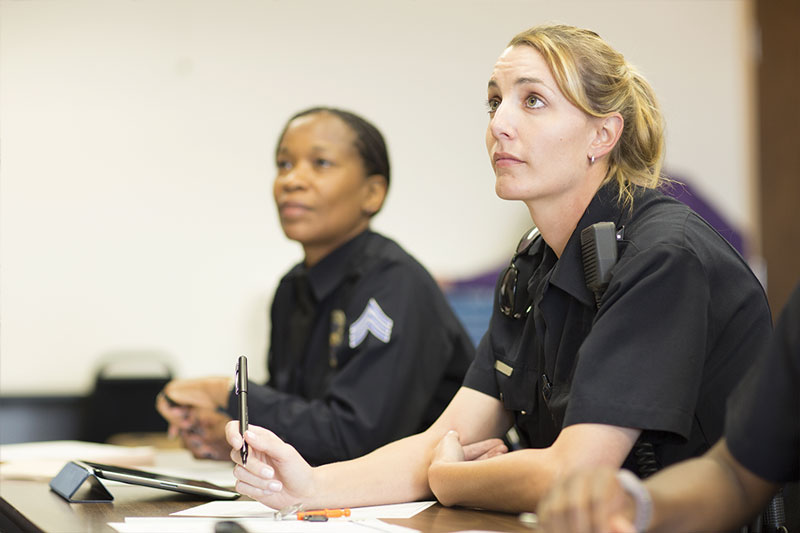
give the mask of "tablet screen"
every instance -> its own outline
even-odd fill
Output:
[[[84,461],[74,461],[95,474],[100,478],[156,488],[220,499],[234,499],[240,496],[238,492],[203,481],[149,472],[141,470]]]

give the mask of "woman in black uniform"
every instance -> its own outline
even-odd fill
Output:
[[[284,276],[276,291],[271,310],[272,323],[268,363],[270,379],[265,386],[249,386],[249,421],[268,428],[295,446],[313,463],[320,464],[359,456],[383,444],[425,429],[436,419],[458,389],[475,352],[469,338],[427,270],[395,243],[369,229],[370,218],[381,209],[389,183],[389,161],[383,137],[373,125],[348,111],[316,107],[297,114],[288,121],[276,148],[277,176],[274,183],[274,194],[284,234],[303,245],[304,259]],[[180,432],[187,447],[198,457],[226,457],[230,449],[224,438],[224,422],[237,417],[230,377],[172,381],[157,401],[158,410],[170,421],[172,433]],[[180,405],[171,407],[166,398]]]
[[[771,322],[765,294],[747,265],[726,241],[688,207],[658,192],[663,146],[663,120],[649,83],[595,33],[573,27],[547,25],[532,28],[514,37],[496,63],[488,84],[486,145],[496,176],[496,193],[504,199],[524,202],[537,229],[524,236],[506,272],[499,277],[493,316],[462,387],[440,418],[426,432],[391,444],[357,460],[313,469],[294,450],[269,431],[254,427],[246,436],[253,459],[235,469],[239,491],[274,507],[301,501],[308,507],[386,503],[436,497],[445,505],[464,505],[510,511],[531,510],[553,482],[587,465],[627,465],[644,475],[673,462],[702,453],[721,436],[725,400],[769,334]],[[610,246],[617,254],[604,290],[587,287],[581,233],[600,221],[611,224]],[[498,438],[513,425],[524,448],[507,453]],[[242,442],[234,425],[227,426],[228,439],[237,454]]]

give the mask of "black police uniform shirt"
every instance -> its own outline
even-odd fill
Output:
[[[562,428],[578,423],[594,423],[643,429],[641,438],[623,465],[645,476],[660,467],[703,452],[722,435],[726,397],[744,375],[771,331],[771,318],[764,291],[739,254],[699,216],[683,204],[657,191],[637,189],[632,209],[619,206],[617,185],[611,182],[600,189],[586,209],[559,259],[541,237],[515,263],[520,271],[517,291],[528,291],[533,306],[528,314],[516,320],[502,314],[498,305],[498,285],[489,329],[479,344],[476,357],[463,384],[501,400],[514,415],[522,446],[541,448],[551,446]],[[587,287],[582,263],[580,233],[585,227],[609,220],[623,236],[617,244],[618,259],[598,308],[593,294]],[[637,465],[634,451],[646,451]]]
[[[729,401],[725,432],[727,444],[734,457],[749,470],[764,479],[778,484],[800,480],[800,284],[795,289],[779,318],[771,341],[756,365],[737,389]]]
[[[248,385],[249,423],[268,428],[296,448],[309,463],[320,464],[358,457],[384,444],[426,429],[439,415],[460,386],[474,355],[474,345],[430,274],[418,262],[394,242],[368,229],[334,251],[308,270],[302,263],[291,269],[280,282],[272,302],[270,346],[268,358],[269,382],[264,386]],[[299,354],[293,354],[291,344],[293,312],[299,304],[294,284],[306,276],[313,295],[313,316],[306,341]],[[229,398],[229,415],[237,419],[234,391]]]

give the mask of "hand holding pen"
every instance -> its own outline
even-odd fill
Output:
[[[229,456],[236,465],[233,471],[234,476],[237,480],[236,489],[239,493],[252,498],[274,509],[280,509],[302,502],[306,508],[319,509],[335,502],[319,500],[320,491],[318,490],[313,468],[306,462],[294,447],[285,442],[272,431],[256,425],[250,425],[246,433],[249,454],[247,464],[243,464],[240,457],[240,451],[244,440],[239,431],[238,421],[230,421],[226,427]]]
[[[247,463],[248,445],[244,439],[244,435],[248,428],[247,395],[248,380],[247,361],[246,356],[240,356],[236,365],[235,380],[235,391],[238,401],[239,432],[242,437],[241,459],[243,464]]]

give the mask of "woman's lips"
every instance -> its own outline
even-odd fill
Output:
[[[294,202],[287,202],[280,204],[279,208],[280,216],[288,218],[293,218],[304,215],[310,211],[310,207],[300,203]]]
[[[512,154],[507,153],[503,152],[498,152],[493,155],[493,160],[496,167],[507,167],[517,165],[525,162]]]

